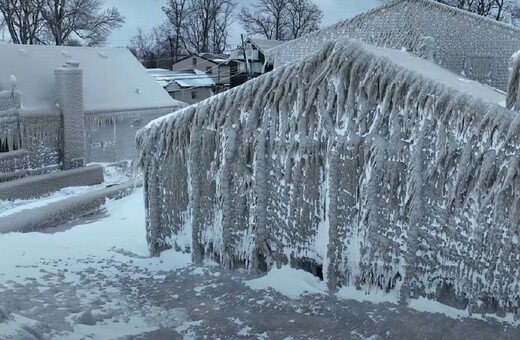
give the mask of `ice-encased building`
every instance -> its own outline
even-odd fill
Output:
[[[520,293],[520,246],[519,242],[520,194],[520,117],[517,112],[505,108],[506,96],[500,92],[405,51],[374,46],[344,38],[331,42],[325,42],[318,51],[236,88],[152,122],[138,132],[139,162],[144,171],[147,239],[152,255],[171,248],[191,253],[196,264],[209,257],[228,267],[244,266],[261,272],[286,263],[322,276],[332,290],[341,285],[355,286],[368,292],[376,290],[394,295],[404,302],[411,298],[423,297],[472,312],[519,315]],[[518,68],[511,67],[510,89],[518,79]]]
[[[143,67],[127,49],[117,48],[99,48],[0,44],[0,181],[23,176],[29,173],[41,173],[59,168],[68,169],[90,162],[110,162],[133,158],[135,152],[135,132],[150,121],[185,106],[185,104],[174,100],[148,75]]]
[[[148,243],[153,255],[171,247],[192,253],[195,263],[208,256],[229,267],[243,266],[262,270],[285,263],[322,274],[331,288],[341,285],[353,285],[367,290],[380,289],[404,299],[423,296],[473,311],[518,313],[520,261],[519,227],[520,209],[519,143],[520,115],[497,104],[505,99],[503,94],[402,51],[373,47],[349,39],[327,44],[318,52],[298,62],[277,69],[242,86],[153,122],[139,132],[140,162],[145,174]]]
[[[372,10],[336,24],[319,30],[266,51],[266,58],[277,67],[317,51],[327,42],[343,37],[355,38],[372,45],[406,50],[424,56],[457,73],[465,74],[469,78],[505,91],[507,85],[509,61],[512,54],[520,49],[520,28],[433,1],[429,0],[392,0]]]

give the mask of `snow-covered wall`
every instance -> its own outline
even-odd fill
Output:
[[[141,150],[139,162],[144,171],[147,237],[151,254],[157,254],[170,247],[191,252],[195,263],[210,257],[229,267],[245,266],[262,270],[286,263],[322,274],[332,290],[339,284],[396,294],[402,299],[423,296],[473,311],[518,313],[520,262],[519,224],[520,212],[520,115],[462,91],[479,86],[461,87],[448,86],[416,71],[436,66],[418,58],[423,65],[412,71],[379,51],[351,40],[326,44],[321,51],[298,63],[279,68],[241,86],[153,122],[139,132],[137,138]]]
[[[512,54],[520,48],[520,32],[518,28],[429,0],[396,0],[375,9],[330,27],[325,28],[267,51],[266,55],[273,61],[276,67],[295,60],[320,49],[326,42],[342,37],[356,38],[371,44],[399,49],[403,48],[420,53],[424,37],[431,37],[435,43],[434,59],[442,65],[458,73],[463,73],[470,78],[503,90],[507,89],[509,60]]]

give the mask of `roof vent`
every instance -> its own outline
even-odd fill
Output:
[[[62,52],[61,50],[61,53],[64,57],[69,58],[71,57],[70,53],[67,51],[63,50]]]
[[[79,68],[79,62],[71,60],[67,60],[67,62],[66,60],[63,67],[66,68]]]
[[[108,58],[108,55],[104,52],[98,52],[99,56],[102,58]]]
[[[20,48],[19,50],[19,54],[25,56],[29,56],[29,51],[25,50],[27,49]]]
[[[139,94],[143,91],[139,88],[135,88],[137,89],[135,90],[137,94]]]

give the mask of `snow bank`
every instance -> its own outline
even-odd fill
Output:
[[[306,271],[294,269],[288,266],[284,266],[279,269],[274,268],[266,275],[257,279],[245,281],[246,285],[253,289],[258,290],[273,289],[281,294],[294,299],[306,294],[324,294],[327,288],[319,279]]]
[[[226,267],[244,266],[262,271],[288,264],[323,276],[330,289],[336,289],[338,284],[392,295],[401,300],[423,296],[459,308],[502,315],[506,312],[519,313],[520,248],[518,240],[520,211],[519,143],[520,116],[472,92],[472,88],[452,73],[453,79],[439,78],[427,70],[432,63],[416,57],[412,68],[396,61],[392,54],[347,39],[324,45],[319,52],[299,62],[278,69],[219,96],[155,121],[139,132],[140,162],[145,174],[145,203],[147,210],[147,241],[153,255],[170,248],[190,252],[197,263],[211,257]]]

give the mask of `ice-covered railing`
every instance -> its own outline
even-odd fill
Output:
[[[0,89],[0,138],[4,152],[0,156],[0,175],[30,168],[38,168],[44,166],[56,164],[59,162],[59,155],[58,151],[61,140],[62,129],[61,126],[61,117],[58,115],[46,115],[39,112],[27,112],[23,109],[22,96],[17,90],[17,81],[15,76],[10,75],[10,89]]]
[[[19,133],[18,110],[20,107],[20,98],[18,93],[13,90],[0,90],[0,141],[3,145],[2,146],[8,150],[13,150],[19,147],[20,143]]]
[[[229,267],[245,266],[253,270],[263,270],[285,263],[323,275],[332,290],[340,284],[358,287],[368,292],[378,290],[395,295],[403,301],[422,296],[475,312],[518,313],[520,262],[519,226],[520,210],[520,115],[399,66],[383,55],[358,43],[346,40],[325,45],[321,51],[299,62],[285,66],[236,88],[153,122],[139,132],[137,138],[141,151],[139,163],[144,170],[147,238],[152,255],[169,248],[191,252],[195,263],[210,257]]]

